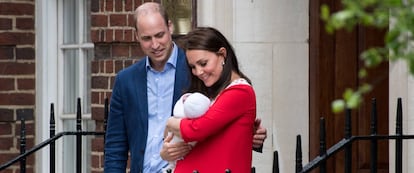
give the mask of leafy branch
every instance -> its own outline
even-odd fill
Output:
[[[401,60],[405,61],[408,67],[410,74],[414,76],[414,4],[414,0],[342,0],[343,8],[339,11],[331,13],[329,7],[325,4],[321,6],[321,19],[326,22],[325,29],[328,33],[332,33],[337,30],[342,29],[351,30],[358,25],[387,29],[383,47],[375,47],[365,50],[360,57],[364,61],[364,66],[359,72],[359,77],[363,78],[368,75],[366,69],[375,67],[385,61],[392,61]],[[333,112],[340,112],[347,108],[353,109],[358,107],[362,101],[364,95],[372,90],[371,84],[365,83],[355,90],[348,88],[344,93],[342,99],[338,99],[331,103]]]

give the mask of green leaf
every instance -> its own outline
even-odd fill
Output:
[[[332,18],[332,24],[334,27],[335,28],[340,28],[344,27],[347,21],[353,18],[354,14],[354,12],[350,10],[343,10],[345,11],[340,11],[333,14],[331,20]]]
[[[346,100],[346,104],[348,108],[353,109],[357,108],[362,100],[361,98],[362,98],[360,93],[356,92],[355,93],[354,92],[348,100]]]
[[[342,100],[338,99],[338,100],[333,101],[331,105],[332,110],[334,113],[338,113],[342,112],[345,108],[345,104],[344,100]]]
[[[365,83],[361,86],[360,86],[358,91],[360,91],[360,93],[367,93],[371,91],[372,90],[372,86],[370,84],[366,83]]]
[[[330,10],[328,6],[329,5],[323,4],[320,9],[321,9],[321,19],[325,21],[328,21],[330,14]]]
[[[352,96],[354,92],[352,89],[348,88],[347,88],[343,94],[344,101],[345,100],[349,100]]]
[[[368,74],[366,69],[364,68],[363,68],[359,70],[358,77],[361,78],[365,78],[367,75]]]

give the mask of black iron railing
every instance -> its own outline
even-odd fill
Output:
[[[50,172],[55,173],[55,141],[59,139],[64,136],[76,136],[76,173],[81,173],[82,163],[82,156],[81,158],[82,148],[81,146],[82,142],[82,136],[103,136],[105,142],[105,133],[107,125],[107,120],[109,112],[108,99],[105,99],[104,110],[104,131],[102,132],[82,131],[81,121],[81,105],[79,98],[77,104],[76,127],[76,131],[70,131],[62,132],[55,134],[55,119],[54,106],[52,102],[50,112],[50,138],[33,147],[32,149],[26,151],[26,144],[25,131],[26,133],[25,124],[25,120],[21,118],[21,125],[20,148],[20,155],[0,166],[0,171],[1,171],[18,162],[20,162],[20,173],[26,173],[26,158],[35,152],[41,149],[46,146],[50,145]],[[277,150],[274,154],[273,173],[279,173],[278,156]],[[253,167],[251,169],[251,173],[255,173],[257,168]],[[223,170],[227,173],[231,173],[231,170]],[[194,170],[194,173],[199,172],[196,170]]]
[[[301,141],[300,135],[297,136],[296,161],[296,173],[306,173],[311,171],[315,168],[319,168],[321,173],[326,173],[326,160],[332,156],[339,151],[344,150],[344,163],[345,161],[344,172],[347,173],[351,173],[352,163],[352,143],[359,141],[370,141],[370,158],[371,156],[370,165],[371,173],[377,173],[378,147],[378,140],[395,140],[395,164],[395,173],[402,173],[402,160],[403,146],[402,141],[405,139],[414,139],[414,135],[403,135],[402,116],[402,102],[400,97],[397,101],[396,126],[396,135],[377,135],[377,118],[376,101],[374,98],[372,101],[370,132],[372,134],[365,136],[352,136],[351,131],[351,111],[347,110],[345,113],[345,137],[340,141],[327,150],[326,151],[325,130],[325,121],[322,117],[320,120],[320,152],[319,156],[310,161],[309,163],[302,167]]]
[[[26,151],[25,120],[21,118],[21,125],[20,148],[20,155],[0,166],[0,171],[1,171],[18,162],[20,162],[20,173],[26,173],[26,158],[35,152],[41,149],[46,146],[50,145],[50,172],[55,173],[55,141],[64,136],[76,136],[76,173],[81,173],[82,163],[82,159],[81,155],[82,151],[82,136],[104,136],[106,127],[106,122],[108,114],[108,101],[109,100],[105,99],[105,105],[104,109],[105,114],[104,123],[104,132],[86,131],[82,131],[82,127],[81,125],[82,121],[81,116],[81,103],[78,97],[77,104],[76,127],[76,131],[70,131],[62,132],[55,134],[55,122],[54,107],[53,103],[51,104],[50,119],[50,138],[33,147],[32,149]]]
[[[352,166],[352,143],[359,141],[370,141],[370,165],[371,173],[377,173],[378,147],[378,140],[395,140],[395,164],[395,173],[402,173],[402,161],[403,145],[402,141],[406,139],[414,139],[414,135],[403,135],[402,116],[402,107],[401,98],[399,98],[397,104],[396,127],[396,135],[377,135],[377,117],[376,102],[374,98],[372,101],[372,105],[370,129],[370,135],[362,136],[352,136],[351,131],[351,111],[346,109],[345,116],[345,137],[336,144],[326,150],[326,135],[325,122],[324,118],[320,118],[320,153],[321,154],[302,167],[302,157],[301,136],[297,135],[296,152],[296,156],[295,173],[307,173],[318,167],[321,173],[326,173],[326,160],[340,151],[344,150],[344,160],[345,164],[344,169],[344,173],[350,173]],[[105,116],[104,121],[104,132],[98,132],[82,131],[81,121],[81,114],[80,99],[78,99],[76,125],[76,131],[72,131],[62,132],[55,134],[55,126],[54,107],[51,103],[50,124],[50,138],[26,151],[25,120],[21,118],[20,151],[20,155],[0,166],[0,171],[20,161],[20,173],[26,173],[26,157],[48,145],[50,146],[50,172],[55,173],[55,141],[63,136],[76,135],[76,172],[79,173],[81,172],[82,157],[81,156],[82,149],[81,145],[82,141],[82,136],[86,136],[90,135],[95,136],[104,136],[106,128],[108,112],[108,101],[106,98],[104,112]],[[279,173],[278,152],[274,150],[273,157],[273,173]],[[254,173],[257,172],[253,166],[251,172]],[[231,172],[230,170],[226,170],[223,172]]]

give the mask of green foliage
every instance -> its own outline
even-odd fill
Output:
[[[387,29],[384,42],[384,47],[376,47],[365,50],[361,55],[361,58],[364,62],[365,67],[359,73],[359,77],[364,78],[367,74],[365,68],[368,68],[374,67],[384,61],[390,61],[401,60],[406,61],[411,75],[414,75],[414,0],[342,0],[343,8],[342,10],[332,13],[327,5],[321,5],[321,19],[326,22],[325,28],[328,33],[332,33],[336,30],[342,29],[351,30],[357,25],[379,28],[383,28]],[[361,102],[364,94],[371,90],[370,84],[365,84],[354,90],[349,88],[345,91],[342,99],[335,100],[332,104],[332,110],[335,112],[341,112],[345,108],[356,108]]]

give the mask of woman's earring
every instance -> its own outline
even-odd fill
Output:
[[[223,67],[225,65],[225,61],[223,61],[222,63]]]

